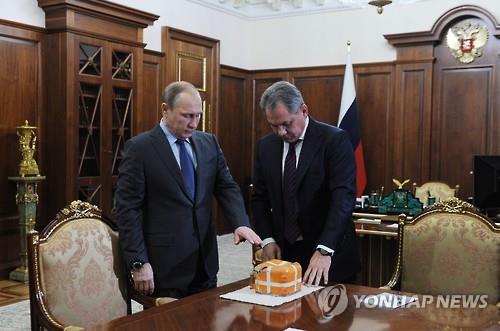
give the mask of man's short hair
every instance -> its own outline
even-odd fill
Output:
[[[184,81],[177,81],[169,84],[164,90],[162,94],[161,101],[167,105],[171,110],[175,107],[178,97],[182,92],[187,92],[199,96],[199,92],[191,83]]]
[[[300,107],[304,102],[301,92],[292,84],[286,81],[278,81],[266,89],[262,95],[260,101],[260,107],[265,111],[274,111],[278,103],[281,102],[287,108],[288,112],[293,114],[298,112]]]

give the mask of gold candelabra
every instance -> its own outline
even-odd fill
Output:
[[[38,176],[39,172],[38,166],[34,158],[34,154],[36,150],[36,142],[37,138],[34,130],[38,128],[29,125],[28,121],[26,119],[25,125],[17,127],[17,134],[19,138],[19,148],[22,157],[19,166],[19,174],[22,178],[27,175]]]
[[[17,135],[19,138],[19,150],[21,154],[21,160],[19,164],[19,176],[13,177],[8,177],[8,179],[15,182],[17,186],[16,203],[18,205],[19,219],[20,249],[20,253],[21,265],[9,274],[10,279],[26,283],[29,281],[28,274],[26,236],[28,232],[34,230],[36,219],[36,210],[39,198],[37,192],[38,183],[45,179],[45,176],[40,176],[38,166],[34,158],[34,154],[36,150],[36,141],[37,139],[35,131],[37,128],[29,125],[28,121],[25,121],[25,125],[17,127]]]

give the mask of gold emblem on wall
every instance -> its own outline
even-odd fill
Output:
[[[453,56],[459,61],[466,64],[474,61],[478,57],[482,56],[483,50],[489,37],[489,32],[485,26],[477,24],[465,23],[466,24],[453,26],[448,30],[446,42]]]

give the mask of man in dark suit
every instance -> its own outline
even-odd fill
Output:
[[[196,131],[202,112],[200,95],[194,86],[186,82],[176,82],[167,86],[162,96],[162,119],[156,127],[129,140],[125,146],[124,157],[120,165],[118,182],[115,197],[120,240],[125,262],[131,271],[135,288],[140,292],[157,296],[181,297],[215,287],[218,268],[218,257],[215,225],[212,220],[212,197],[216,197],[233,229],[235,245],[244,240],[257,244],[262,242],[250,227],[239,187],[231,175],[220,147],[214,135]]]
[[[263,240],[263,256],[265,260],[275,258],[299,262],[304,270],[304,282],[318,285],[321,281],[352,282],[360,268],[352,212],[355,205],[355,180],[356,172],[354,155],[347,133],[336,127],[315,120],[309,116],[308,109],[299,90],[293,85],[284,81],[274,83],[265,91],[261,98],[260,104],[272,129],[273,133],[262,138],[257,142],[254,175],[254,192],[252,198],[252,207],[256,232]]]

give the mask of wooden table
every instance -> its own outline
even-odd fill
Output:
[[[357,307],[354,295],[363,295],[377,294],[385,291],[375,288],[353,285],[346,285],[348,304],[346,310],[333,318],[329,312],[339,296],[327,296],[332,293],[332,287],[315,292],[293,302],[274,308],[260,306],[221,299],[219,295],[241,288],[248,284],[248,280],[243,280],[141,312],[114,320],[90,330],[249,330],[283,330],[290,327],[306,330],[385,330],[424,330],[467,327],[467,330],[499,330],[498,312],[495,306],[490,306],[486,309],[451,309],[435,311],[429,305],[426,309],[408,308],[398,308],[394,309]]]

